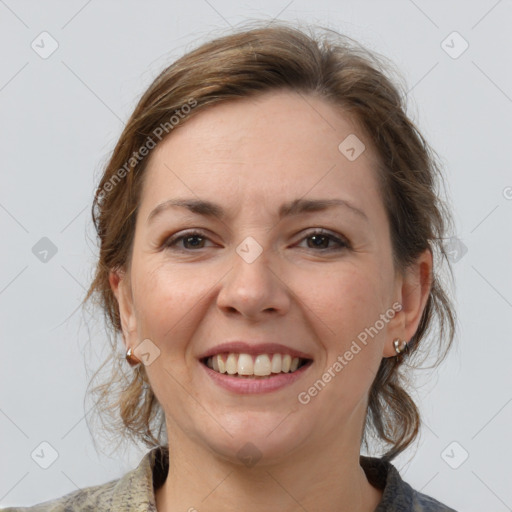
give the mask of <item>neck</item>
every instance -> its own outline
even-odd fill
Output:
[[[277,510],[284,512],[303,510],[321,510],[325,512],[373,512],[381,500],[382,492],[371,485],[359,463],[359,443],[348,442],[338,439],[324,440],[315,451],[303,449],[282,461],[273,463],[260,461],[251,468],[224,459],[190,441],[185,435],[174,435],[169,441],[170,452],[168,476],[163,486],[156,490],[155,495],[158,512],[169,512],[203,510],[228,512],[242,510],[252,512],[264,510]]]

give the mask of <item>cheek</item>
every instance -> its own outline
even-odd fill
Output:
[[[358,401],[369,389],[382,359],[383,346],[387,341],[388,318],[381,316],[390,311],[392,305],[389,280],[382,278],[380,264],[374,261],[374,265],[353,266],[331,275],[325,280],[327,293],[318,291],[318,301],[323,301],[323,306],[319,304],[317,313],[321,321],[316,324],[320,326],[319,337],[322,341],[326,352],[326,359],[322,364],[325,378],[337,383],[332,386],[332,397],[347,403]]]
[[[200,302],[205,293],[205,286],[201,286],[202,279],[196,275],[193,279],[191,274],[161,265],[142,265],[138,268],[136,281],[133,288],[139,336],[152,339],[160,346],[161,350],[168,350],[169,344],[162,345],[164,340],[176,340],[172,347],[179,345],[180,334],[194,316],[194,309],[200,306]]]
[[[391,296],[389,286],[379,275],[380,270],[377,265],[369,265],[361,266],[351,265],[338,272],[327,275],[322,281],[322,286],[317,286],[311,298],[318,306],[319,316],[325,319],[326,324],[330,327],[331,335],[343,342],[350,338],[356,337],[358,333],[374,324],[379,318],[391,305],[390,300]]]
[[[133,286],[139,340],[149,339],[159,348],[159,356],[146,370],[151,387],[157,398],[166,411],[176,409],[185,414],[183,403],[183,384],[189,381],[189,369],[183,361],[187,350],[189,339],[197,325],[197,312],[205,292],[199,285],[200,279],[192,279],[190,273],[181,272],[159,264],[151,266],[150,262],[145,262],[145,266],[138,266],[137,279]]]

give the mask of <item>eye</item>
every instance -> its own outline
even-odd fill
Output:
[[[317,229],[308,233],[302,240],[311,240],[311,244],[308,243],[308,248],[326,252],[335,251],[339,251],[350,248],[350,244],[346,238],[338,236],[321,229]],[[191,231],[172,236],[164,241],[162,247],[173,250],[182,251],[190,251],[196,249],[202,249],[206,246],[204,244],[209,238],[203,232],[197,231]],[[334,243],[334,247],[329,247],[329,243]]]
[[[338,251],[350,248],[350,243],[344,237],[340,237],[321,229],[309,232],[302,240],[311,240],[311,244],[308,244],[308,248],[318,249],[321,251]],[[329,243],[334,242],[335,246],[333,247],[329,247]]]
[[[187,251],[185,250],[201,249],[204,247],[203,242],[209,239],[202,232],[196,231],[191,231],[183,234],[175,235],[165,240],[162,247],[178,250]],[[183,242],[182,246],[178,245]]]

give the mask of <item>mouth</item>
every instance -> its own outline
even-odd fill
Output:
[[[312,363],[312,359],[293,357],[289,354],[273,353],[252,354],[232,352],[226,353],[226,352],[202,358],[200,362],[218,374],[224,374],[242,379],[252,379],[256,380],[273,378],[283,374],[291,374]]]

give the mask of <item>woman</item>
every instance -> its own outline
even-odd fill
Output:
[[[130,380],[114,368],[113,380],[99,388],[98,406],[119,416],[125,433],[152,448],[137,468],[118,480],[74,492],[33,510],[201,510],[446,511],[453,510],[405,484],[390,461],[416,440],[420,423],[417,408],[403,386],[403,368],[428,347],[426,337],[435,319],[441,360],[452,342],[454,319],[449,301],[436,276],[444,257],[442,243],[447,215],[438,197],[438,170],[430,148],[407,117],[398,89],[386,76],[377,59],[335,33],[318,38],[284,24],[242,30],[200,46],[164,70],[143,95],[119,140],[97,190],[92,213],[101,245],[96,275],[86,299],[98,295],[115,334],[121,334]],[[373,435],[386,448],[382,458],[360,456],[360,447]]]

